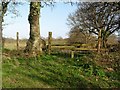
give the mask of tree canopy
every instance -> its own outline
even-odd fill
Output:
[[[75,13],[69,15],[68,20],[68,24],[69,24],[71,28],[76,28],[82,32],[89,31],[89,32],[94,34],[98,36],[99,39],[100,37],[102,42],[103,47],[106,46],[106,42],[108,37],[112,34],[115,33],[115,32],[120,30],[120,2],[83,2],[78,4],[78,8]]]

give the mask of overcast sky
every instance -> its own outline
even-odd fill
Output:
[[[66,23],[67,23],[67,18],[70,13],[74,12],[77,8],[77,6],[75,5],[71,6],[70,4],[65,4],[61,2],[58,3],[57,2],[53,8],[49,7],[48,6],[41,9],[40,26],[40,32],[42,37],[46,37],[48,36],[48,32],[51,31],[53,32],[53,36],[54,38],[61,37],[66,38],[68,33],[70,29]],[[18,17],[14,17],[14,15],[10,14],[9,13],[6,17],[5,15],[4,21],[5,19],[5,24],[9,24],[4,26],[3,35],[4,37],[15,38],[16,38],[16,32],[20,32],[19,33],[20,38],[29,38],[29,30],[30,32],[29,27],[28,19],[29,9],[29,4],[26,3],[26,4],[20,6],[16,9],[18,10],[20,15]]]

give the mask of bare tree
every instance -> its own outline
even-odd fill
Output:
[[[116,31],[120,30],[120,2],[95,2],[91,3],[89,2],[87,3],[79,3],[77,11],[75,13],[70,15],[68,19],[69,23],[71,27],[77,27],[81,30],[89,31],[89,32],[93,33],[98,36],[98,52],[100,52],[100,48],[102,47],[106,47],[107,38]]]
[[[80,30],[79,28],[72,28],[70,32],[69,33],[68,43],[73,44],[77,43],[78,44],[86,44],[95,43],[95,41],[96,37],[92,35],[92,34],[87,31]]]
[[[4,22],[3,18],[5,14],[7,11],[8,3],[9,5],[10,1],[8,2],[2,2],[0,8],[0,15],[1,13],[0,18],[0,26],[1,24],[0,28],[1,26],[0,31],[0,39],[2,47],[4,48],[4,43],[3,45],[4,41],[3,43],[2,30],[3,30],[2,25],[3,21]]]
[[[16,15],[17,17],[17,12],[16,14],[17,10],[14,8],[17,7],[19,5],[23,4],[22,3],[13,1],[11,0],[7,0],[9,1],[5,0],[6,1],[3,0],[1,1],[0,10],[0,26],[1,24],[0,28],[1,26],[0,33],[0,39],[2,42],[2,46],[4,49],[4,38],[2,36],[3,24],[4,20],[4,16],[6,16],[7,11]],[[10,5],[10,8],[8,8],[8,5]]]

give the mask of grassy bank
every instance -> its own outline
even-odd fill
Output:
[[[88,87],[95,88],[113,88],[120,86],[120,84],[119,73],[118,73],[114,71],[106,71],[103,66],[102,68],[101,66],[96,64],[95,61],[90,58],[91,56],[82,55],[81,57],[78,57],[74,59],[70,59],[69,57],[63,57],[56,55],[46,55],[34,57],[27,58],[19,56],[14,55],[10,55],[3,52],[3,62],[2,66],[3,68],[2,72],[3,78],[3,88],[46,88],[84,88]],[[11,51],[6,51],[9,52]]]

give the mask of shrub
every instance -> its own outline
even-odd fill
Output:
[[[84,56],[80,58],[76,58],[75,61],[77,63],[73,63],[75,64],[75,66],[83,68],[82,69],[82,70],[87,76],[92,75],[103,77],[105,76],[105,73],[103,68],[99,66],[97,66],[95,62],[94,63],[93,59],[88,56]]]

